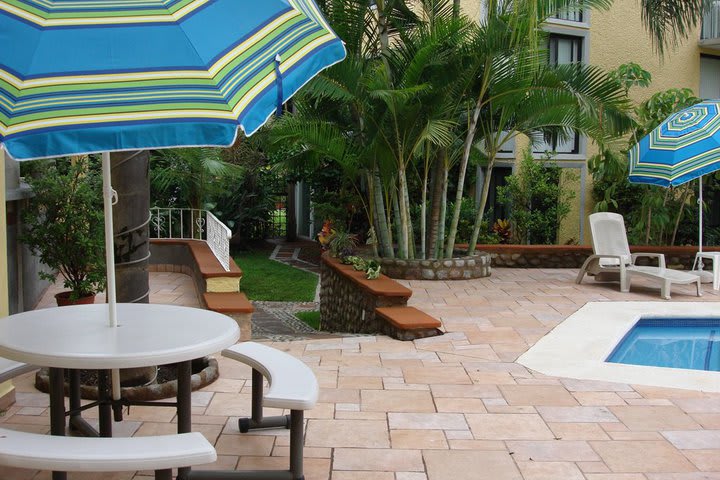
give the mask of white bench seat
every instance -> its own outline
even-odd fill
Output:
[[[215,448],[198,432],[159,436],[98,438],[55,436],[23,432],[0,428],[0,465],[28,469],[77,472],[115,472],[145,470],[166,471],[170,473],[172,468],[178,468],[214,462],[217,458]]]
[[[4,382],[22,374],[32,371],[38,368],[36,366],[11,360],[0,356],[0,383]]]
[[[303,480],[303,433],[304,427],[303,412],[314,407],[318,399],[319,389],[317,380],[311,369],[299,359],[277,349],[256,342],[244,342],[223,350],[222,355],[239,361],[252,367],[252,418],[240,418],[239,423],[239,430],[244,433],[252,429],[263,428],[290,428],[290,470],[226,472],[219,478],[244,480],[258,478],[278,480]],[[263,417],[263,406],[290,410],[290,416]],[[193,471],[188,478],[192,480],[215,479],[211,474],[206,475]],[[267,379],[269,388],[263,393],[263,377]]]
[[[264,406],[294,410],[308,410],[314,407],[317,401],[319,390],[317,380],[311,369],[305,364],[289,354],[256,342],[244,342],[224,350],[221,355],[234,359],[250,366],[261,373],[268,380],[269,388],[264,391],[262,401]]]

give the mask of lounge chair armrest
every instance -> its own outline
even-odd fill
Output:
[[[651,253],[639,252],[631,254],[632,262],[630,262],[634,265],[637,258],[641,257],[658,258],[658,268],[666,268],[666,266],[664,254],[660,253]]]
[[[594,254],[587,258],[596,259],[613,259],[618,260],[618,266],[624,266],[626,261],[625,257],[619,255],[599,254]]]

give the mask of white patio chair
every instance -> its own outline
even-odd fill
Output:
[[[657,253],[630,253],[623,217],[619,213],[599,212],[589,216],[593,250],[594,254],[586,259],[577,276],[576,283],[580,284],[585,274],[595,275],[596,280],[608,279],[608,273],[619,277],[622,292],[629,292],[630,278],[635,275],[650,279],[660,284],[661,296],[666,299],[670,299],[671,285],[696,283],[697,289],[697,295],[702,296],[700,277],[692,273],[666,268],[664,255]],[[640,257],[658,258],[658,266],[641,266],[635,265],[636,259]]]

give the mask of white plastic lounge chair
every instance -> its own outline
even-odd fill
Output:
[[[651,279],[659,283],[661,290],[661,296],[666,299],[670,299],[671,284],[696,284],[698,297],[702,295],[700,277],[692,273],[666,268],[664,255],[655,253],[630,253],[625,226],[622,215],[606,212],[599,212],[589,216],[593,250],[594,254],[586,259],[577,276],[576,283],[580,284],[585,274],[595,275],[597,279],[607,277],[606,273],[619,275],[622,292],[629,292],[629,286],[632,276],[638,276]],[[653,257],[658,259],[658,267],[635,265],[635,260],[640,257]]]

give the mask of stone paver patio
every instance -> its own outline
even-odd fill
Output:
[[[581,480],[720,480],[720,395],[636,385],[614,384],[544,376],[513,362],[549,330],[589,301],[637,300],[662,302],[658,290],[634,281],[631,294],[621,294],[617,285],[574,284],[576,270],[495,269],[488,279],[447,282],[405,282],[413,291],[411,304],[443,320],[446,335],[412,342],[402,342],[381,336],[352,336],[271,343],[301,358],[313,368],[322,387],[318,406],[306,414],[305,467],[307,480]],[[283,468],[287,465],[288,431],[268,431],[239,435],[236,418],[250,414],[249,368],[219,357],[221,379],[194,394],[194,427],[215,443],[220,459],[208,468]],[[32,373],[17,379],[17,402],[0,420],[3,426],[38,432],[49,432],[47,396],[32,388]],[[133,407],[123,423],[114,428],[119,435],[148,435],[175,431],[172,408]],[[192,304],[196,301],[191,282],[181,275],[152,273],[153,302]],[[702,301],[718,302],[720,296],[706,286],[703,298],[696,298],[689,287],[673,287],[673,302]],[[137,480],[151,478],[150,471],[111,475],[70,475],[70,479]],[[1,480],[50,479],[50,473],[0,469]]]

